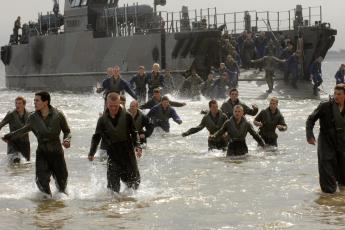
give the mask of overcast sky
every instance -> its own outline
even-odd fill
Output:
[[[218,11],[225,12],[238,12],[248,10],[252,10],[263,11],[267,10],[274,11],[281,11],[295,8],[296,4],[301,4],[305,7],[310,6],[317,6],[321,5],[323,8],[323,21],[331,23],[332,27],[338,30],[338,36],[336,37],[336,41],[332,49],[345,49],[345,22],[344,18],[345,14],[345,0],[260,0],[241,0],[237,1],[229,0],[167,0],[167,5],[164,7],[159,7],[159,9],[167,11],[176,11],[180,10],[182,5],[187,5],[191,9],[195,9],[217,7]],[[12,32],[14,21],[18,15],[22,17],[22,23],[32,20],[37,20],[37,16],[39,12],[46,12],[52,10],[53,2],[52,0],[13,0],[9,1],[1,0],[0,19],[0,44],[2,45],[8,43],[9,36]],[[146,4],[151,4],[154,0],[128,1],[120,1],[119,4],[122,5],[126,3],[131,4],[135,2]],[[60,9],[63,10],[64,0],[60,0],[61,4]]]

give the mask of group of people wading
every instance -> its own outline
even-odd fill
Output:
[[[97,122],[95,132],[92,137],[88,159],[93,162],[99,143],[101,148],[107,155],[107,187],[114,192],[120,192],[120,181],[124,182],[128,188],[136,190],[139,186],[141,180],[137,161],[142,155],[142,146],[150,136],[155,128],[159,127],[166,132],[170,131],[169,118],[182,125],[182,120],[173,107],[183,107],[186,103],[170,101],[167,96],[162,96],[160,87],[164,80],[159,71],[159,67],[155,64],[152,72],[149,76],[147,81],[149,85],[148,94],[151,99],[146,102],[146,90],[141,89],[139,85],[146,85],[141,82],[140,75],[147,74],[142,70],[131,81],[137,85],[134,92],[128,83],[120,77],[120,67],[108,69],[109,78],[104,80],[101,87],[97,87],[97,92],[104,92],[104,109]],[[62,112],[51,105],[51,98],[48,92],[43,91],[35,93],[34,100],[35,111],[30,113],[26,109],[26,100],[20,96],[15,99],[15,109],[7,114],[0,124],[0,128],[8,124],[11,132],[3,136],[3,140],[8,143],[7,151],[13,163],[20,163],[21,155],[30,162],[30,145],[28,132],[32,131],[38,140],[38,144],[36,152],[36,182],[40,191],[51,197],[50,183],[51,175],[55,179],[58,191],[67,194],[66,190],[68,174],[63,148],[69,148],[71,144],[71,133],[67,120]],[[268,107],[260,111],[256,105],[248,106],[238,99],[239,94],[238,89],[233,88],[228,91],[229,98],[222,104],[220,110],[216,100],[212,99],[208,102],[209,109],[201,112],[205,114],[199,125],[182,133],[183,137],[196,133],[205,128],[209,131],[208,142],[209,150],[218,149],[226,151],[229,157],[245,155],[248,151],[246,137],[249,132],[260,146],[278,146],[276,130],[287,131],[287,126],[284,117],[278,108],[278,99],[274,97],[270,99]],[[306,125],[307,142],[313,145],[317,144],[312,130],[316,121],[320,119],[320,132],[318,142],[318,155],[320,182],[321,190],[327,193],[334,193],[340,187],[345,186],[345,84],[338,84],[334,89],[334,97],[326,102],[322,102],[314,112],[308,117]],[[130,103],[130,107],[126,109],[126,99],[123,94],[124,90],[135,99],[140,99],[140,103],[135,100]],[[260,131],[255,131],[252,124],[244,117],[249,115],[256,116],[253,123]],[[149,109],[146,114],[139,109]],[[63,135],[63,141],[59,140],[61,131]]]

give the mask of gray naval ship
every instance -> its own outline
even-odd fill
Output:
[[[293,10],[277,12],[266,12],[251,11],[227,13],[220,12],[215,8],[196,10],[190,10],[185,5],[180,12],[157,11],[157,7],[166,5],[166,0],[155,0],[153,6],[136,4],[120,6],[118,0],[65,0],[64,9],[64,15],[60,14],[59,3],[55,0],[53,11],[44,15],[40,13],[37,21],[23,24],[21,36],[11,35],[9,44],[1,47],[1,59],[5,65],[6,79],[6,87],[12,89],[39,89],[83,91],[90,90],[104,78],[106,67],[119,65],[125,78],[134,74],[139,66],[144,66],[149,70],[153,63],[159,63],[162,69],[168,68],[177,75],[193,67],[201,76],[205,78],[213,66],[219,66],[223,56],[222,39],[225,34],[229,34],[236,39],[244,30],[253,32],[266,31],[276,43],[289,39],[303,52],[301,74],[305,79],[309,79],[308,66],[318,57],[325,57],[334,42],[337,31],[331,28],[330,24],[322,21],[322,7],[303,8],[299,5]]]

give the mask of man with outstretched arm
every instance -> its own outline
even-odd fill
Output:
[[[169,119],[172,118],[178,125],[182,124],[182,120],[181,119],[177,114],[174,108],[171,107],[169,103],[169,99],[167,96],[163,96],[161,102],[157,105],[152,108],[147,115],[152,121],[154,125],[154,127],[161,127],[165,132],[169,132],[170,130],[170,126]]]
[[[209,103],[209,110],[210,110],[203,118],[201,122],[198,126],[194,127],[183,133],[182,134],[183,138],[184,137],[191,135],[200,131],[204,128],[206,127],[209,132],[210,135],[214,134],[217,130],[219,130],[227,119],[227,117],[223,112],[218,109],[218,105],[217,101],[213,100],[212,99]],[[215,149],[219,149],[223,150],[225,149],[227,145],[225,136],[221,136],[216,139],[211,139],[209,136],[208,140],[208,144],[209,150]]]

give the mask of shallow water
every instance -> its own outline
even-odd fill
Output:
[[[6,143],[0,144],[0,229],[89,229],[344,229],[345,221],[345,191],[331,196],[321,194],[318,183],[316,148],[305,143],[305,122],[307,117],[319,102],[319,100],[280,100],[280,107],[289,127],[287,132],[279,134],[279,150],[264,150],[258,147],[251,137],[246,138],[250,150],[247,158],[235,160],[227,159],[222,151],[207,152],[207,130],[186,138],[179,136],[182,132],[199,123],[202,117],[198,111],[207,107],[207,100],[195,101],[187,101],[188,107],[178,108],[177,111],[183,120],[182,126],[172,123],[171,134],[155,133],[149,141],[143,157],[139,162],[142,179],[142,184],[137,192],[122,190],[121,194],[116,196],[106,190],[106,164],[97,160],[91,163],[87,159],[90,142],[102,104],[102,97],[93,93],[81,94],[52,93],[52,104],[62,110],[66,115],[72,131],[73,139],[71,148],[65,151],[65,155],[69,171],[68,196],[54,193],[53,199],[47,201],[38,193],[34,181],[36,140],[31,134],[33,163],[12,167],[6,164]],[[13,108],[13,99],[19,94],[28,98],[28,108],[33,110],[33,92],[18,92],[3,89],[0,93],[0,118]],[[330,93],[334,81],[333,76],[342,60],[326,60],[323,67],[325,78],[324,90]],[[266,107],[267,100],[246,100],[247,104],[256,103],[261,109]],[[1,135],[8,133],[8,128],[3,128]],[[54,183],[50,184],[55,192]]]

